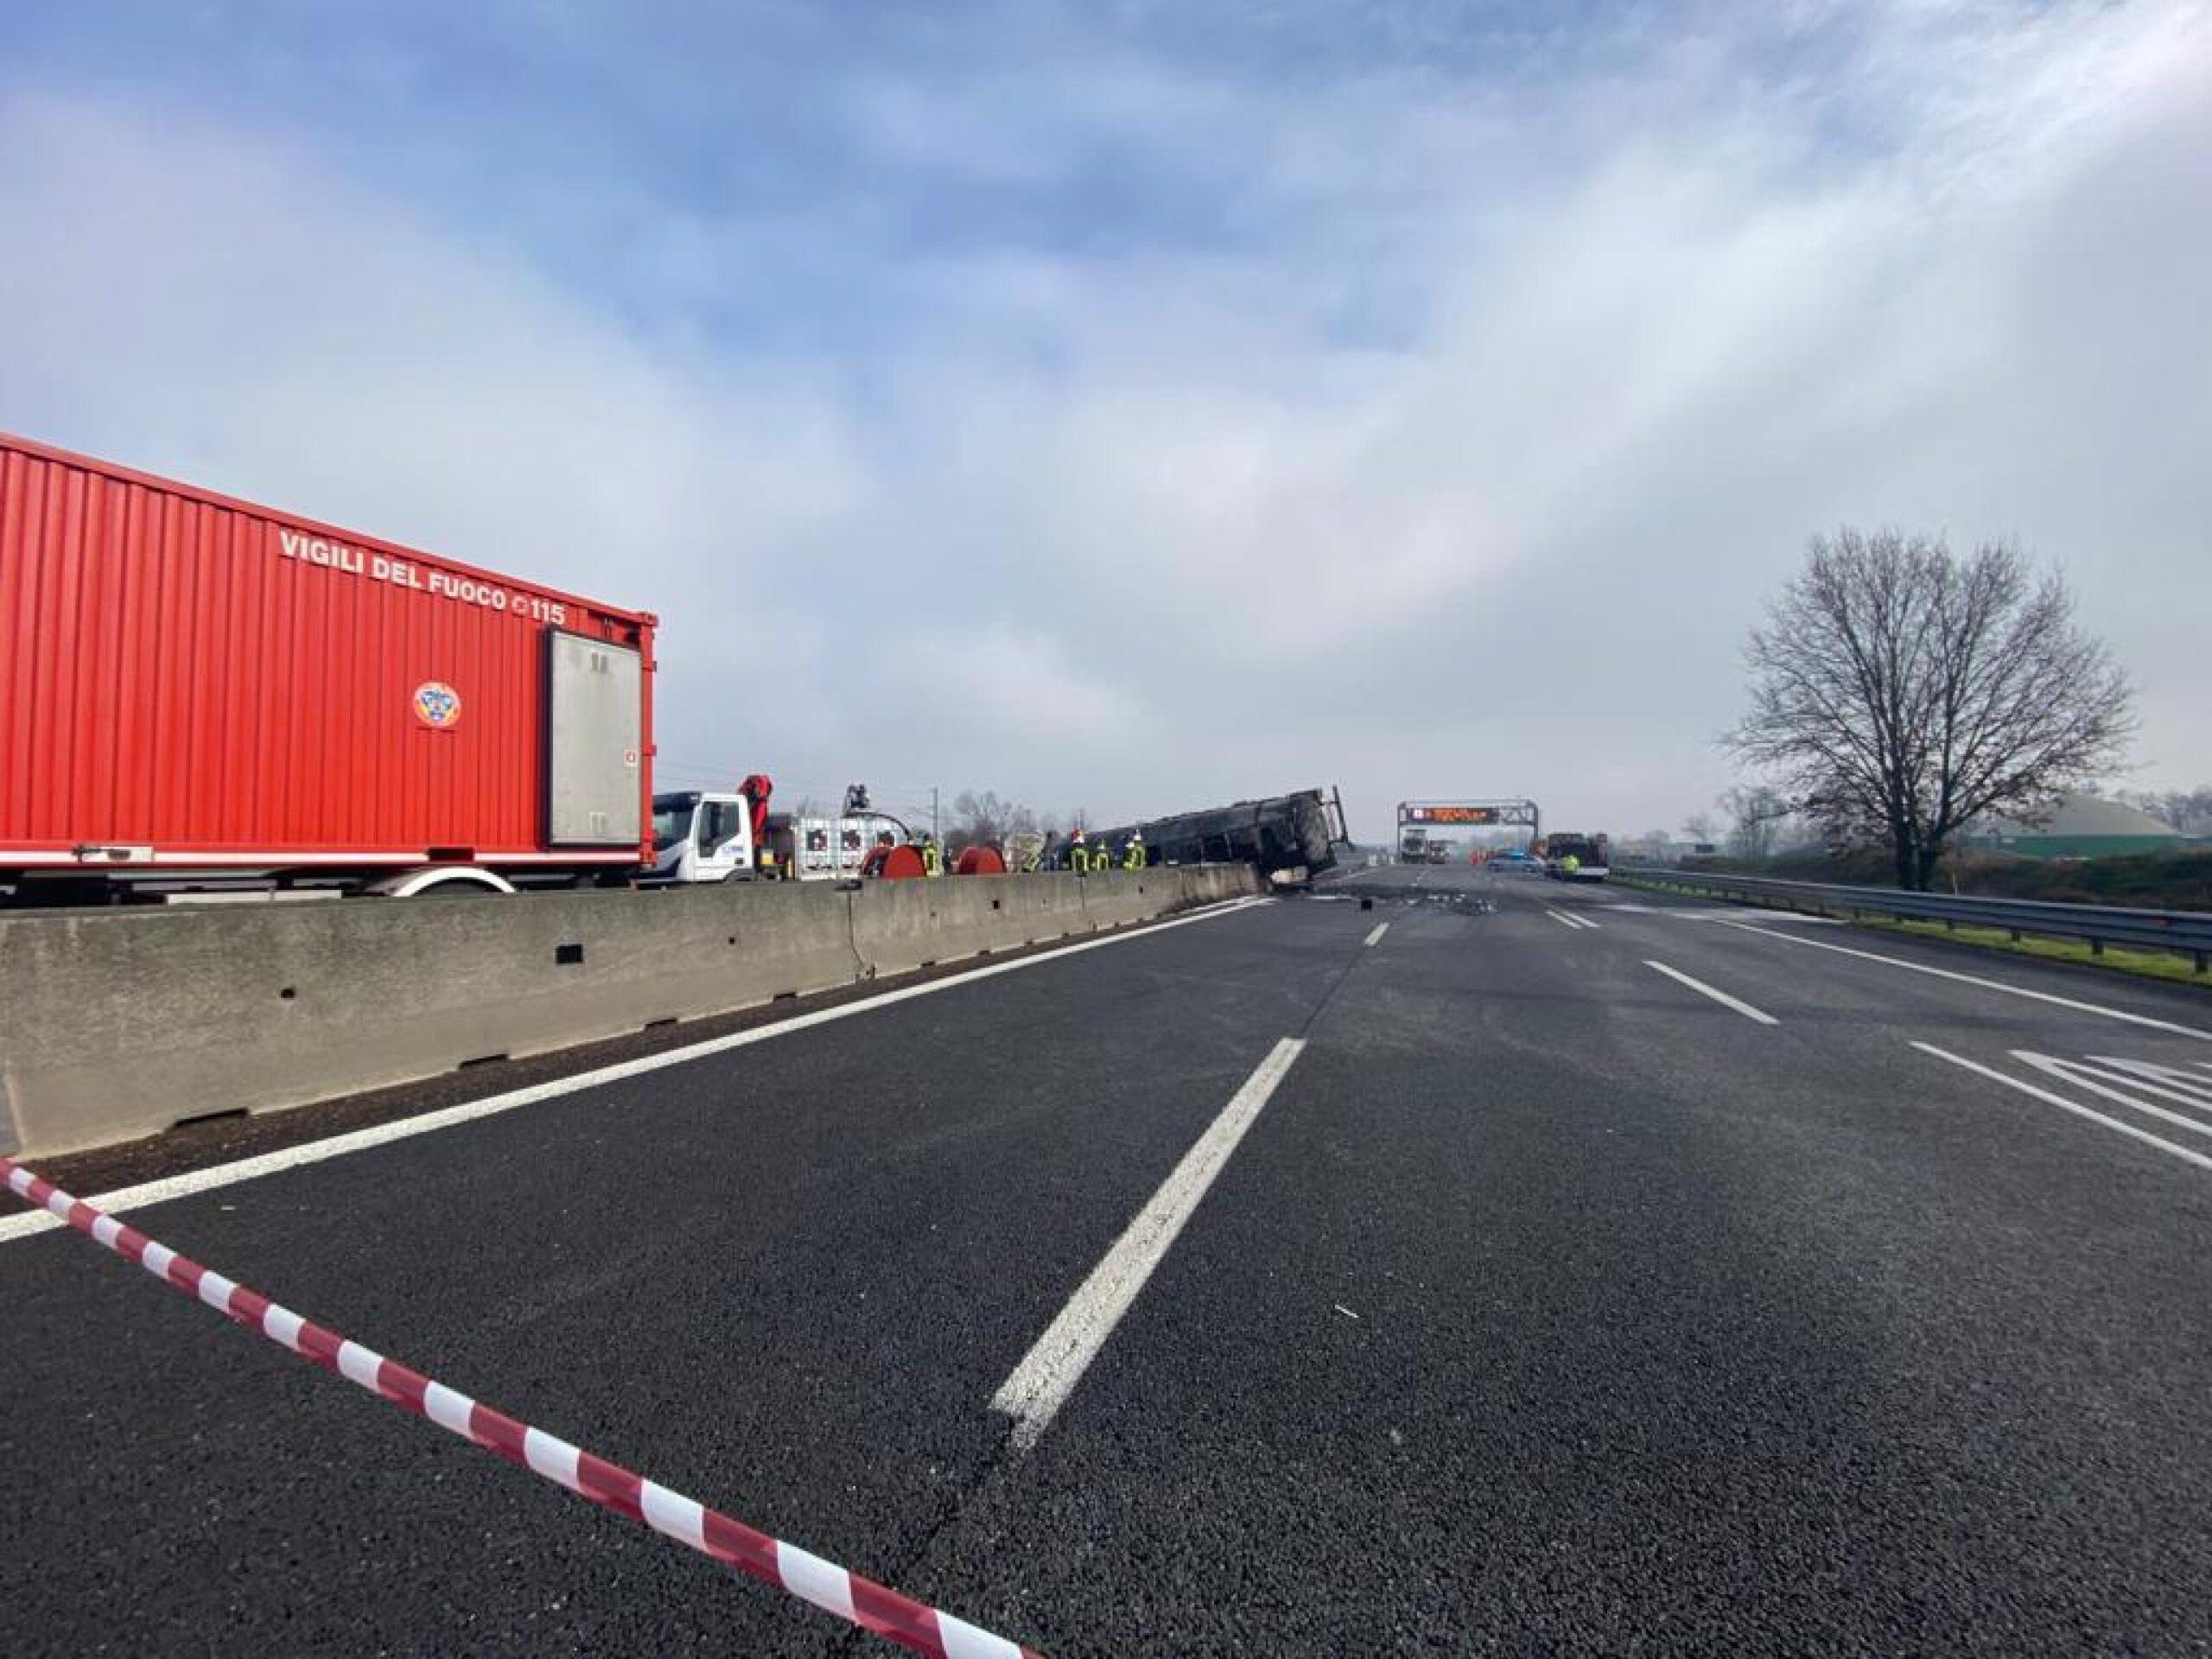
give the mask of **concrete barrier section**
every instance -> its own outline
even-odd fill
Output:
[[[852,982],[861,972],[851,944],[849,893],[819,886],[775,887],[246,906],[0,919],[0,1082],[17,1148],[42,1154],[112,1142],[208,1113],[275,1109],[431,1076],[480,1058],[539,1052],[626,1033],[656,1020],[715,1013]]]
[[[872,976],[892,975],[1021,945],[1025,941],[1018,918],[1007,908],[1012,887],[1039,877],[969,877],[954,879],[870,883],[850,895],[854,948],[865,972]]]
[[[1093,875],[1028,875],[874,884],[854,893],[810,883],[448,899],[369,900],[0,917],[0,1149],[47,1154],[113,1143],[207,1114],[278,1109],[432,1076],[477,1059],[538,1052],[623,1033],[658,1020],[690,1018],[1146,919],[1257,889],[1242,866]]]
[[[1262,888],[1256,872],[1249,866],[1240,864],[1174,867],[1171,872],[1180,880],[1184,901],[1188,905],[1209,904],[1258,893]],[[1157,867],[1146,874],[1155,875],[1166,873]]]
[[[1116,871],[1089,875],[1082,880],[1084,911],[1095,927],[1110,927],[1150,918],[1186,905],[1186,884],[1179,869],[1163,867],[1133,872]]]
[[[1007,888],[1001,903],[1016,922],[1017,944],[1045,944],[1091,931],[1092,925],[1083,905],[1083,880],[1068,874],[1046,874],[987,879]]]

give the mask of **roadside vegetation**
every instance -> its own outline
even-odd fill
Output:
[[[1972,896],[2160,909],[2212,911],[2212,848],[2070,860],[1974,853],[1947,858],[1930,883],[1933,891]],[[1834,853],[1813,848],[1784,852],[1760,860],[1718,855],[1682,861],[1686,871],[1734,874],[1815,882],[1893,887],[1895,876],[1886,855],[1878,851]]]
[[[1997,541],[1956,555],[1940,536],[1848,528],[1813,540],[1802,569],[1772,601],[1745,642],[1750,707],[1725,744],[1757,777],[1755,817],[1797,818],[1817,827],[1823,845],[1881,849],[1898,888],[1929,891],[1971,824],[1994,814],[2028,817],[2117,765],[2134,728],[2132,687],[2102,642],[2077,626],[2074,594],[2056,571],[2038,571],[2016,547]]]

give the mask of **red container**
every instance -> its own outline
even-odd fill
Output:
[[[382,872],[410,866],[467,864],[522,873],[637,864],[650,853],[652,618],[0,434],[0,870]],[[626,717],[556,726],[556,674],[580,654],[622,676]],[[597,791],[579,826],[575,779],[581,766]]]

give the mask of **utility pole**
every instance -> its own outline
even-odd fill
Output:
[[[943,838],[939,817],[939,787],[933,785],[931,791],[931,836],[939,849],[939,855],[942,858],[945,843]]]

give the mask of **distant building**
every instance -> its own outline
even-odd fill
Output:
[[[2070,794],[2062,797],[2054,808],[2032,822],[1993,817],[1979,821],[1966,833],[1965,842],[1970,848],[2032,857],[2089,857],[2173,850],[2196,843],[2163,822],[2135,807],[2087,794]]]

